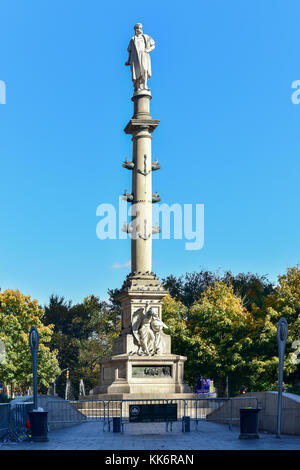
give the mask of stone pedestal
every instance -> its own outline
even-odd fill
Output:
[[[125,354],[121,354],[105,360],[101,361],[101,375],[99,385],[93,390],[93,394],[121,395],[126,394],[135,395],[141,397],[149,396],[153,397],[162,397],[169,394],[184,393],[185,389],[183,381],[183,372],[185,357],[179,356],[172,354],[161,356],[148,357],[142,356],[136,356]]]
[[[133,318],[136,311],[145,310],[146,303],[161,319],[162,311],[162,300],[167,293],[155,275],[151,274],[132,274],[128,276],[123,285],[118,299],[121,303],[122,313],[122,329],[120,335],[113,341],[113,357],[100,360],[100,378],[98,386],[90,394],[104,397],[117,395],[119,399],[126,396],[162,398],[172,395],[185,393],[186,389],[184,382],[184,362],[187,357],[171,354],[171,337],[161,330],[159,334],[159,353],[152,355],[139,354],[139,345],[132,329]]]

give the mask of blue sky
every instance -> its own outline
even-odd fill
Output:
[[[143,22],[145,32],[156,40],[156,48],[151,55],[153,76],[149,81],[152,93],[151,116],[162,121],[153,136],[153,157],[159,159],[163,169],[153,174],[153,190],[158,189],[165,203],[205,204],[205,244],[201,251],[185,251],[185,240],[153,240],[153,269],[161,279],[171,273],[177,275],[203,268],[267,274],[273,280],[289,266],[300,263],[299,243],[300,235],[299,204],[300,105],[291,103],[292,81],[300,79],[299,42],[300,3],[296,0],[161,1],[139,2],[80,0],[1,0],[0,79],[6,82],[8,103],[0,106],[1,207],[0,254],[0,287],[19,289],[45,304],[52,292],[77,302],[92,293],[106,299],[108,288],[120,287],[130,268],[111,268],[116,264],[125,264],[130,258],[130,240],[99,240],[96,236],[96,207],[102,203],[117,204],[119,195],[130,188],[130,173],[121,167],[124,157],[131,157],[131,139],[122,131],[132,115],[132,87],[129,69],[123,65],[127,59],[126,50],[136,22]]]

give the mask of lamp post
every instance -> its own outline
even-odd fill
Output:
[[[38,409],[37,408],[37,354],[39,346],[39,335],[36,327],[34,326],[33,326],[30,331],[29,336],[29,344],[31,351],[32,358],[33,376],[33,396],[34,410]]]
[[[277,337],[279,360],[278,385],[278,392],[277,415],[277,430],[276,437],[280,439],[281,427],[282,403],[282,395],[283,375],[284,355],[286,344],[288,333],[288,325],[286,320],[283,316],[279,321],[277,327]]]
[[[33,376],[33,411],[28,412],[30,422],[30,426],[32,435],[32,440],[36,442],[48,441],[47,432],[48,432],[47,425],[47,416],[48,412],[38,408],[37,381],[37,354],[39,346],[39,335],[36,327],[34,326],[30,329],[29,338],[29,344],[31,351],[32,358]]]

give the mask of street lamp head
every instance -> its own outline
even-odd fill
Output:
[[[30,331],[29,336],[29,344],[31,351],[37,352],[39,345],[39,335],[37,330],[35,326],[33,326]]]
[[[288,325],[286,320],[283,316],[279,321],[278,323],[277,330],[277,337],[279,342],[281,343],[285,343],[287,339],[288,333]]]

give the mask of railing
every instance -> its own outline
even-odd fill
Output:
[[[230,430],[234,424],[239,425],[239,408],[258,407],[258,401],[256,397],[216,398],[204,398],[200,398],[177,399],[133,399],[119,400],[115,399],[111,400],[81,400],[77,401],[55,400],[49,400],[45,402],[44,407],[45,411],[48,411],[48,423],[50,430],[60,427],[90,422],[103,422],[103,431],[110,431],[113,418],[119,418],[122,432],[124,429],[124,425],[129,423],[129,406],[136,404],[177,404],[177,419],[182,421],[182,431],[185,431],[184,422],[185,418],[190,418],[190,422],[194,424],[194,430],[198,431],[198,424],[203,421],[227,424]],[[34,403],[11,404],[0,404],[0,439],[6,432],[13,436],[17,436],[26,432],[25,422],[28,418],[28,411],[32,410]],[[166,422],[166,430],[172,430],[172,422]]]
[[[115,399],[106,401],[106,409],[107,411],[106,418],[103,429],[104,431],[106,430],[110,431],[113,418],[120,418],[121,429],[124,430],[124,424],[129,423],[129,406],[136,404],[165,404],[173,402],[173,400],[163,399],[132,399],[120,400]],[[168,422],[167,424],[166,430],[168,430]]]
[[[1,403],[0,406],[0,438],[1,438],[6,434],[7,434],[9,428],[10,414],[10,404],[8,403]]]
[[[125,424],[129,422],[129,406],[135,404],[177,403],[177,419],[185,420],[184,418],[189,417],[191,421],[195,423],[195,430],[197,430],[199,421],[209,421],[228,425],[231,431],[233,424],[238,424],[239,418],[239,409],[242,407],[258,407],[258,402],[256,397],[237,397],[235,398],[206,398],[184,399],[146,399],[108,400],[106,403],[106,417],[104,420],[104,429],[110,429],[113,418],[120,418],[121,422],[121,427],[123,430]],[[182,429],[184,433],[185,428],[183,424]]]
[[[33,410],[33,402],[26,402],[24,403],[20,403],[14,404],[11,408],[11,415],[10,424],[13,429],[18,433],[22,433],[26,431],[26,422],[29,418],[28,412]]]
[[[28,412],[33,409],[33,402],[26,402],[24,403],[4,404],[0,404],[0,438],[16,441],[21,440],[25,437],[26,433],[26,422],[29,418]],[[5,404],[6,408],[3,407]]]

